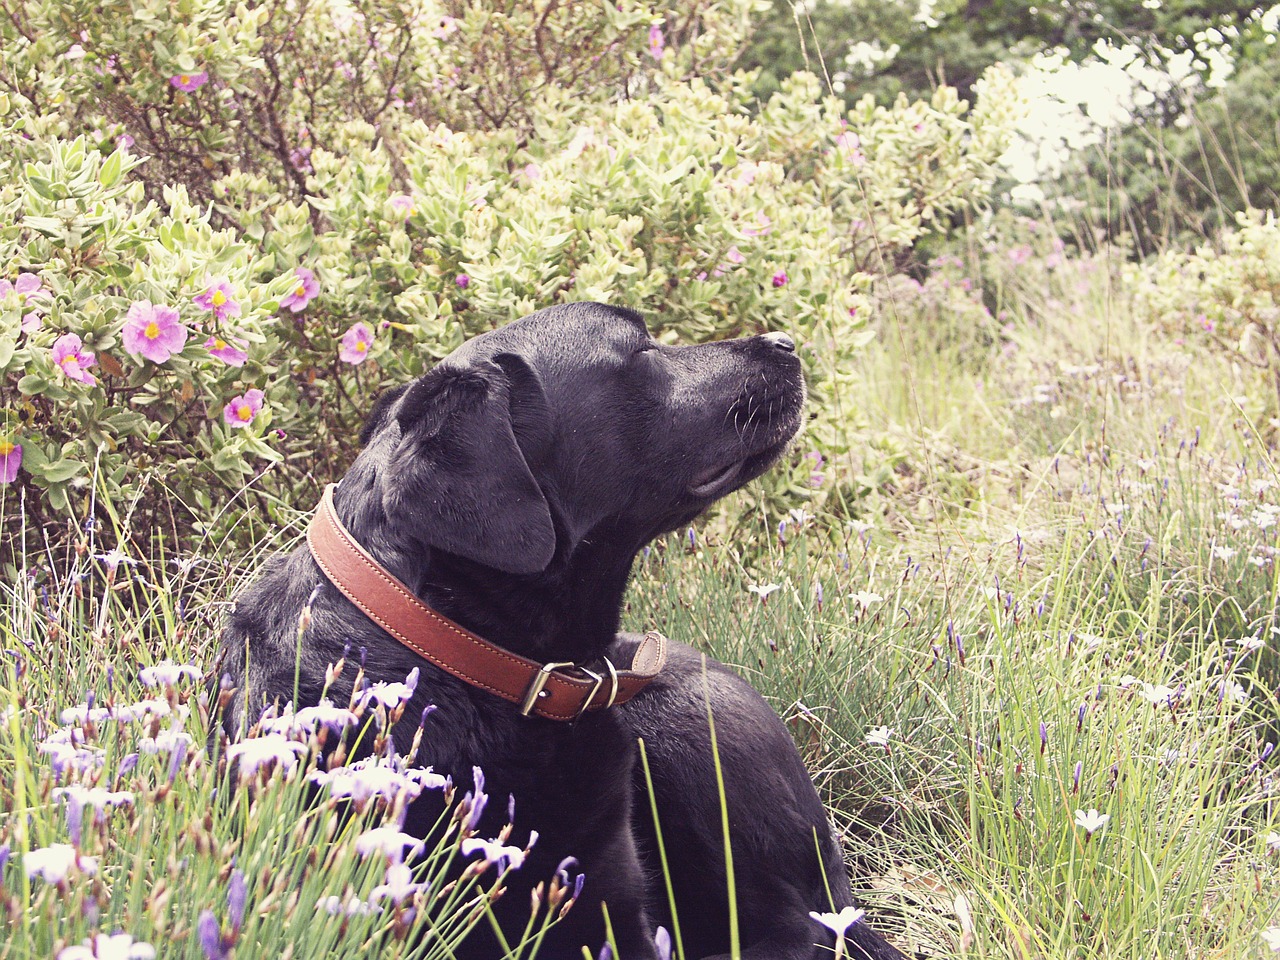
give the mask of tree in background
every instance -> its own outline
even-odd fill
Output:
[[[883,101],[902,92],[915,99],[944,84],[955,87],[964,98],[983,69],[997,62],[1024,59],[1041,50],[1064,47],[1075,61],[1086,58],[1099,40],[1134,43],[1144,50],[1174,53],[1196,49],[1195,35],[1213,27],[1230,33],[1262,12],[1263,6],[1250,2],[1193,3],[1176,0],[1142,3],[1131,0],[1063,0],[1041,4],[1009,0],[820,0],[809,3],[780,0],[762,17],[753,42],[740,65],[761,68],[760,89],[769,90],[794,70],[808,68],[820,72],[823,63],[838,91],[851,101],[869,92]],[[1251,55],[1265,56],[1264,46]]]

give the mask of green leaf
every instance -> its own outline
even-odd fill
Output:
[[[44,377],[36,374],[28,374],[20,379],[17,384],[19,392],[26,396],[33,396],[45,392],[49,385],[49,381]]]
[[[51,180],[45,177],[36,175],[28,174],[28,180],[29,184],[34,192],[38,194],[41,198],[52,201],[55,197]]]
[[[51,483],[62,483],[81,473],[86,468],[82,462],[66,459],[61,459],[41,466],[39,472],[45,480]]]
[[[247,472],[239,449],[235,446],[227,446],[215,452],[211,460],[211,464],[214,470],[220,472],[233,472],[239,474]]]
[[[123,168],[123,153],[118,150],[111,154],[103,164],[98,177],[100,183],[105,187],[112,187],[121,179]]]

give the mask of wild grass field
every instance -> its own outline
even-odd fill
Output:
[[[782,523],[726,518],[654,545],[638,563],[625,619],[635,629],[656,628],[741,668],[791,726],[862,878],[861,896],[902,947],[933,957],[1239,957],[1260,955],[1276,915],[1277,825],[1272,762],[1277,701],[1275,534],[1280,488],[1267,436],[1274,428],[1246,414],[1255,383],[1227,361],[1148,335],[1101,281],[1082,286],[1053,313],[1012,316],[1006,343],[946,343],[945,331],[903,331],[889,309],[843,398],[864,424],[846,455],[823,462],[812,481],[834,491],[820,513],[801,505]],[[367,893],[386,878],[347,844],[315,845],[335,829],[331,812],[303,810],[298,778],[277,767],[270,789],[226,803],[204,746],[209,698],[194,678],[144,689],[138,671],[167,659],[210,671],[221,613],[267,552],[296,539],[306,510],[293,527],[257,530],[252,553],[194,541],[148,556],[109,554],[93,529],[67,555],[44,557],[45,578],[6,583],[5,784],[8,857],[67,842],[73,814],[78,864],[56,883],[7,872],[10,932],[3,956],[46,956],[96,930],[125,929],[171,956],[218,955],[242,938],[253,954],[342,955],[377,942],[413,955],[447,955],[395,940],[410,924],[402,917],[328,916],[324,901]],[[59,795],[78,765],[98,795]],[[149,696],[152,712],[127,721],[125,706]],[[495,874],[447,904],[470,904]],[[872,490],[844,509],[839,490]]]
[[[602,296],[643,310],[663,338],[690,342],[785,328],[795,336],[811,382],[813,421],[775,472],[638,558],[623,623],[658,630],[739,668],[790,727],[840,834],[868,917],[910,956],[1040,960],[1254,958],[1280,951],[1280,815],[1275,806],[1280,693],[1278,400],[1280,228],[1261,213],[1196,239],[1170,235],[1144,249],[1077,206],[1001,207],[996,164],[1017,99],[1006,71],[984,73],[963,105],[951,90],[891,105],[839,103],[824,65],[763,100],[726,67],[749,35],[750,3],[662,4],[449,6],[431,3],[238,6],[209,2],[117,20],[97,12],[79,24],[36,1],[5,5],[0,171],[0,538],[0,958],[447,957],[522,862],[524,837],[473,837],[468,822],[482,800],[390,760],[372,778],[316,767],[318,753],[351,726],[373,737],[400,721],[431,737],[431,716],[406,718],[396,683],[325,713],[268,715],[238,749],[239,779],[206,743],[222,691],[215,657],[224,613],[270,555],[299,542],[319,483],[339,476],[379,386],[414,377],[463,339],[545,303]],[[573,901],[578,876],[569,863],[541,888],[506,958],[533,960],[545,928]],[[395,825],[405,803],[424,789],[447,790],[454,805],[410,870]],[[131,349],[128,328],[139,310],[182,343]],[[533,15],[545,17],[537,51],[523,47]],[[456,884],[442,880],[459,859],[473,864]],[[358,650],[333,669],[363,670]]]

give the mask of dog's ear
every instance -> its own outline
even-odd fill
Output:
[[[366,445],[372,436],[389,421],[389,412],[394,404],[408,389],[408,385],[401,385],[387,390],[380,394],[376,400],[372,409],[368,415],[359,435],[359,442],[362,446]]]
[[[517,385],[520,395],[536,388],[535,404],[542,394],[529,367],[505,357],[503,365],[487,359],[461,367],[442,364],[407,388],[394,411],[402,436],[391,458],[383,500],[388,517],[409,525],[421,542],[512,574],[530,574],[546,569],[555,551],[555,533],[548,503],[537,485],[513,427],[513,404],[526,405],[515,398],[509,368],[521,379]],[[521,433],[536,441],[523,412],[517,418]]]

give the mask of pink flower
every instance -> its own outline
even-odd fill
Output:
[[[136,358],[144,358],[158,364],[165,362],[182,349],[188,337],[188,331],[180,321],[179,314],[175,308],[153,304],[148,301],[136,301],[129,309],[122,332],[122,339],[125,350]]]
[[[22,332],[30,334],[36,332],[43,326],[43,322],[40,316],[33,311],[25,315],[21,322],[21,328]]]
[[[390,199],[390,204],[393,211],[399,216],[406,220],[413,216],[417,211],[411,196],[402,194],[395,196]]]
[[[0,483],[6,484],[14,482],[21,464],[23,451],[21,445],[17,444],[8,439],[0,440]]]
[[[235,397],[224,406],[224,421],[229,427],[236,428],[247,427],[255,418],[262,409],[264,398],[264,392],[259,389],[250,389],[243,394]]]
[[[470,283],[470,277],[464,273],[458,275],[455,279],[456,285],[461,289],[466,289]]]
[[[663,32],[661,28],[658,24],[652,24],[648,33],[648,53],[654,60],[661,60],[665,55],[665,40]]]
[[[784,271],[780,271],[772,277],[772,283],[775,288],[779,288],[786,285],[790,279]]]
[[[14,292],[18,295],[20,304],[24,304],[30,298],[49,294],[43,288],[42,281],[37,275],[30,273],[21,273],[15,283],[5,279],[0,279],[0,300],[4,299]]]
[[[204,345],[209,351],[210,355],[234,367],[242,367],[247,359],[247,353],[241,348],[248,342],[238,338],[232,343],[212,335],[205,341]]]
[[[224,279],[213,281],[205,292],[194,297],[193,301],[203,309],[213,311],[218,320],[224,320],[230,316],[238,316],[241,312],[240,304],[233,298],[233,291],[229,283]]]
[[[860,149],[860,141],[857,135],[849,131],[845,131],[837,136],[835,142],[837,149],[845,158],[849,162],[855,166],[860,166],[865,163],[865,156]]]
[[[1030,246],[1024,244],[1010,250],[1008,254],[1010,261],[1015,265],[1020,265],[1025,263],[1031,258],[1032,250]]]
[[[772,229],[772,219],[762,213],[757,213],[757,217],[756,224],[750,226],[744,227],[743,231],[746,236],[761,236],[769,234]]]
[[[96,361],[94,353],[81,350],[82,344],[81,338],[74,334],[65,334],[54,343],[51,351],[53,360],[65,376],[73,380],[93,386],[97,381],[93,375],[87,372],[87,367],[94,365]]]
[[[185,92],[193,92],[203,86],[209,80],[207,72],[203,71],[195,73],[187,73],[171,76],[170,81],[172,86]]]
[[[737,265],[745,262],[745,257],[734,244],[729,249],[726,254],[726,259],[729,263]]]
[[[303,267],[297,267],[294,272],[298,279],[298,283],[293,290],[280,301],[280,306],[285,307],[296,313],[301,312],[319,293],[319,284],[311,270]]]
[[[368,350],[374,339],[373,331],[364,322],[358,322],[346,331],[341,340],[339,352],[339,358],[345,362],[353,364],[360,364],[368,357]]]

